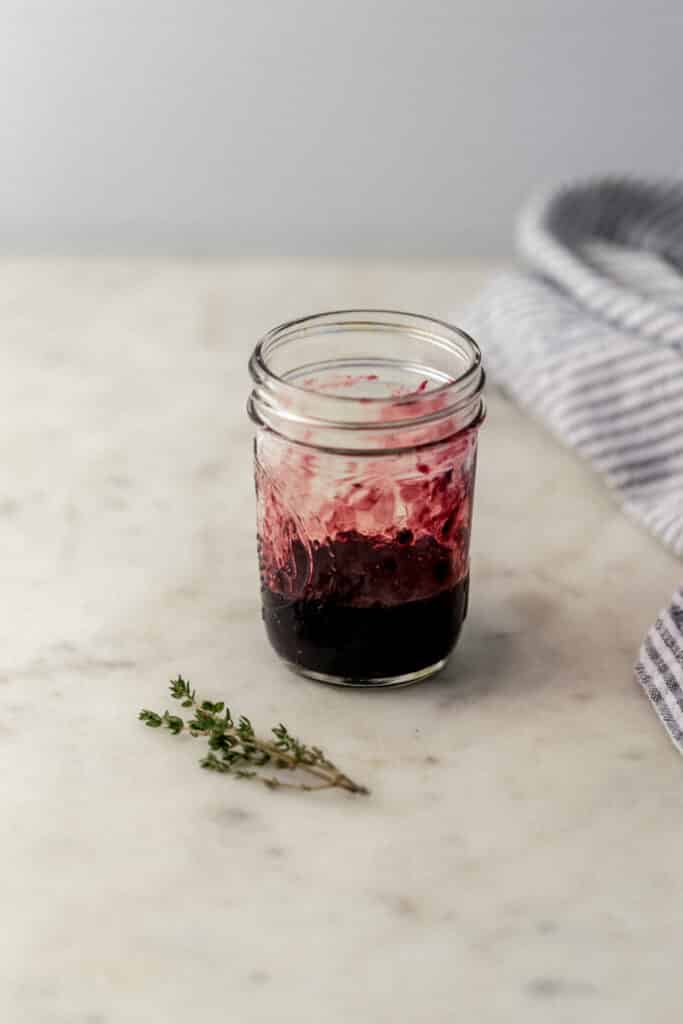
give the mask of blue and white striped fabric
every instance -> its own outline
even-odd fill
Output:
[[[627,513],[642,523],[678,556],[683,556],[683,184],[664,185],[609,178],[571,187],[546,195],[530,206],[521,219],[518,242],[525,269],[495,280],[483,294],[466,322],[483,345],[487,367],[504,387],[567,444],[589,460],[614,491]],[[683,753],[683,586],[650,630],[641,649],[635,673],[678,749]]]

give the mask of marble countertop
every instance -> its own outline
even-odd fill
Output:
[[[491,269],[460,264],[11,262],[0,272],[0,550],[1,554],[0,793],[3,827],[0,867],[0,1019],[8,1024],[259,1024],[272,1021],[369,1022],[635,1022],[672,1020],[679,1009],[677,950],[683,924],[680,865],[683,854],[681,762],[631,676],[641,634],[679,581],[679,565],[622,514],[586,468],[492,390],[481,440],[470,615],[459,650],[440,678],[409,690],[353,692],[307,683],[278,666],[262,634],[254,546],[250,429],[244,410],[249,349],[261,331],[290,316],[347,305],[385,305],[449,316],[480,286]],[[282,718],[299,734],[325,745],[373,795],[275,793],[198,770],[193,744],[145,729],[135,720],[139,706],[163,707],[168,679],[180,670],[209,696],[224,696],[264,727]]]

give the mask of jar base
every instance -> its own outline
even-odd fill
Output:
[[[320,683],[335,686],[364,689],[375,688],[406,687],[427,680],[441,671],[446,665],[448,658],[444,658],[424,668],[409,673],[384,677],[368,678],[347,678],[314,671],[288,661],[282,661],[286,666],[296,674]]]

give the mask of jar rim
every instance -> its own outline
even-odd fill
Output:
[[[267,354],[270,346],[324,326],[335,326],[341,329],[363,327],[373,330],[387,328],[414,335],[420,333],[454,352],[463,352],[457,345],[455,339],[465,343],[469,361],[462,373],[429,390],[428,395],[433,398],[469,383],[472,378],[483,374],[481,350],[474,338],[462,329],[446,321],[429,315],[384,308],[345,308],[321,312],[283,322],[270,330],[257,342],[249,362],[250,375],[257,385],[283,387],[291,394],[315,395],[319,399],[374,407],[393,406],[415,403],[415,393],[410,393],[400,396],[370,396],[361,398],[351,395],[336,394],[327,395],[313,388],[296,383],[277,373],[268,365]],[[406,322],[385,324],[380,320],[345,320],[337,322],[329,318],[350,316],[373,317],[403,317]],[[407,322],[416,321],[425,326],[425,331],[419,332]],[[436,332],[435,327],[447,331],[451,338]]]
[[[436,317],[393,310],[364,308],[335,310],[290,320],[272,329],[258,341],[248,365],[254,384],[246,409],[255,423],[292,442],[296,441],[320,450],[389,452],[409,448],[480,425],[484,414],[482,394],[485,379],[480,348],[474,339],[460,328]],[[422,379],[418,387],[399,388],[386,395],[341,393],[346,386],[381,381],[384,370]],[[335,336],[355,334],[361,342],[343,347],[341,356],[334,354],[339,346],[333,343],[330,355],[326,344]],[[333,390],[327,390],[318,376],[339,371],[342,375],[338,382],[332,378]],[[319,356],[313,362],[300,359],[302,352],[312,350]],[[372,374],[358,374],[358,370],[371,369]],[[400,350],[401,337],[405,339],[405,351]],[[377,348],[374,352],[372,339],[377,338]],[[288,364],[293,352],[298,358]]]

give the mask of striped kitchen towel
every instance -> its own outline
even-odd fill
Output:
[[[683,557],[683,184],[667,185],[624,179],[605,179],[568,187],[543,196],[522,215],[517,242],[525,269],[494,280],[481,296],[464,324],[482,341],[489,370],[514,398],[534,412],[560,439],[588,460],[614,491],[626,512],[644,525],[677,555]],[[683,586],[646,635],[635,673],[677,748],[683,753]]]

